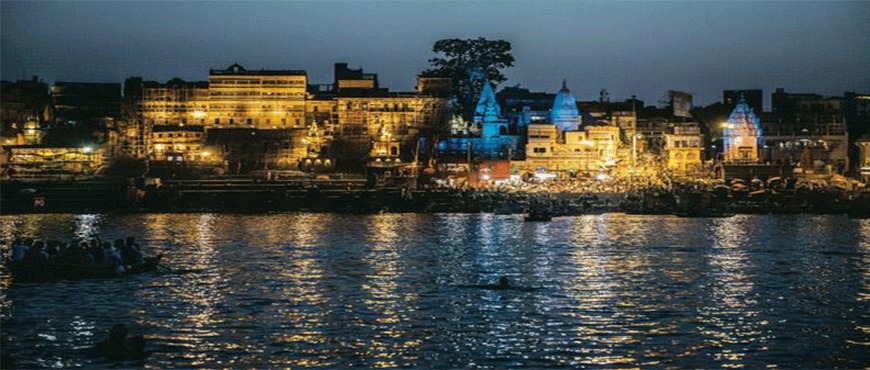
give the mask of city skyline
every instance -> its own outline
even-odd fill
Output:
[[[44,3],[2,2],[2,79],[9,80],[26,79],[35,74],[47,81],[88,81],[119,82],[133,75],[162,82],[177,77],[187,80],[205,80],[209,69],[220,69],[237,62],[251,69],[306,69],[310,83],[330,83],[333,62],[343,62],[378,74],[382,85],[396,91],[412,91],[417,74],[428,67],[432,44],[439,39],[484,37],[512,42],[515,66],[504,71],[509,80],[499,87],[520,85],[535,91],[556,92],[564,78],[580,100],[597,100],[599,89],[608,89],[612,100],[622,100],[634,95],[652,105],[667,94],[668,89],[692,92],[697,106],[720,101],[722,89],[764,89],[766,108],[770,106],[769,94],[781,86],[788,91],[839,95],[846,91],[863,91],[870,85],[870,70],[867,66],[870,41],[857,32],[870,18],[870,2],[809,3],[629,3],[547,2],[539,5],[526,2],[432,2],[222,3],[171,2],[167,3]]]

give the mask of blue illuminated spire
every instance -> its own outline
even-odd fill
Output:
[[[745,132],[749,132],[753,134],[757,133],[757,136],[762,136],[762,132],[758,118],[752,109],[741,94],[740,100],[738,102],[730,115],[725,128],[725,136],[738,131]]]
[[[567,83],[564,79],[561,90],[556,95],[551,113],[551,122],[563,131],[574,131],[578,130],[579,118],[579,111],[577,107],[575,96],[570,91],[567,87]]]
[[[494,122],[499,120],[501,112],[500,107],[496,100],[495,94],[489,82],[484,81],[483,88],[475,110],[474,121],[478,123],[484,122]]]

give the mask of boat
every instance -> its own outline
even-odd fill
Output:
[[[162,258],[162,253],[152,257],[145,257],[143,263],[130,265],[117,265],[113,264],[97,265],[89,265],[65,263],[31,264],[33,263],[6,261],[14,282],[38,282],[62,280],[100,279],[120,277],[152,271],[156,271]]]
[[[550,212],[535,211],[531,211],[523,218],[528,222],[538,222],[551,221],[553,216]]]

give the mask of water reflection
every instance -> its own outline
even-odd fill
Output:
[[[10,286],[8,276],[0,274],[0,328],[4,355],[38,359],[32,366],[113,366],[75,350],[93,346],[113,323],[126,322],[146,336],[153,353],[142,365],[155,368],[196,367],[418,366],[435,368],[584,366],[619,367],[859,367],[865,365],[870,328],[870,223],[834,217],[739,216],[726,219],[692,219],[614,214],[559,218],[547,223],[530,223],[511,215],[383,215],[363,216],[308,214],[266,215],[179,214],[175,215],[52,215],[0,216],[0,237],[25,236],[64,239],[85,233],[137,237],[142,244],[164,254],[170,271],[119,279]],[[523,290],[494,290],[477,287],[504,275]]]
[[[753,293],[755,277],[749,274],[750,262],[746,251],[750,237],[750,225],[746,222],[747,216],[737,216],[729,218],[718,219],[712,226],[715,244],[706,254],[711,268],[707,276],[710,293],[707,304],[698,311],[700,324],[699,331],[708,337],[703,344],[705,351],[711,351],[714,361],[719,362],[722,367],[743,367],[747,365],[745,361],[747,346],[756,341],[764,341],[762,328],[767,322],[758,318],[757,302]]]
[[[400,286],[400,280],[407,269],[402,265],[406,246],[399,232],[411,235],[417,232],[415,219],[408,220],[399,214],[370,216],[367,221],[366,243],[370,248],[364,260],[370,265],[369,273],[365,276],[367,282],[361,286],[369,295],[362,300],[367,310],[371,310],[376,316],[373,323],[364,323],[366,329],[371,330],[370,339],[355,353],[362,358],[370,358],[374,360],[366,365],[374,367],[398,367],[401,361],[416,361],[415,349],[420,346],[422,340],[415,338],[418,334],[408,328],[409,314],[415,310],[415,303],[418,298],[416,292],[403,290]]]
[[[324,230],[334,221],[334,215],[297,215],[289,227],[294,232],[285,234],[285,242],[279,247],[282,252],[280,274],[281,282],[274,285],[279,289],[278,296],[282,299],[276,303],[276,318],[281,324],[271,336],[269,345],[275,349],[271,357],[273,366],[336,366],[337,362],[325,347],[330,339],[328,317],[332,313],[324,294],[324,288],[320,286],[325,277],[323,267],[318,254],[318,248],[330,248],[320,240],[325,234]]]

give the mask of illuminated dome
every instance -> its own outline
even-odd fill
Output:
[[[563,80],[563,85],[561,90],[556,95],[551,113],[551,122],[563,131],[574,131],[578,130],[579,116],[579,110],[578,110],[575,97],[566,86],[566,81]]]

